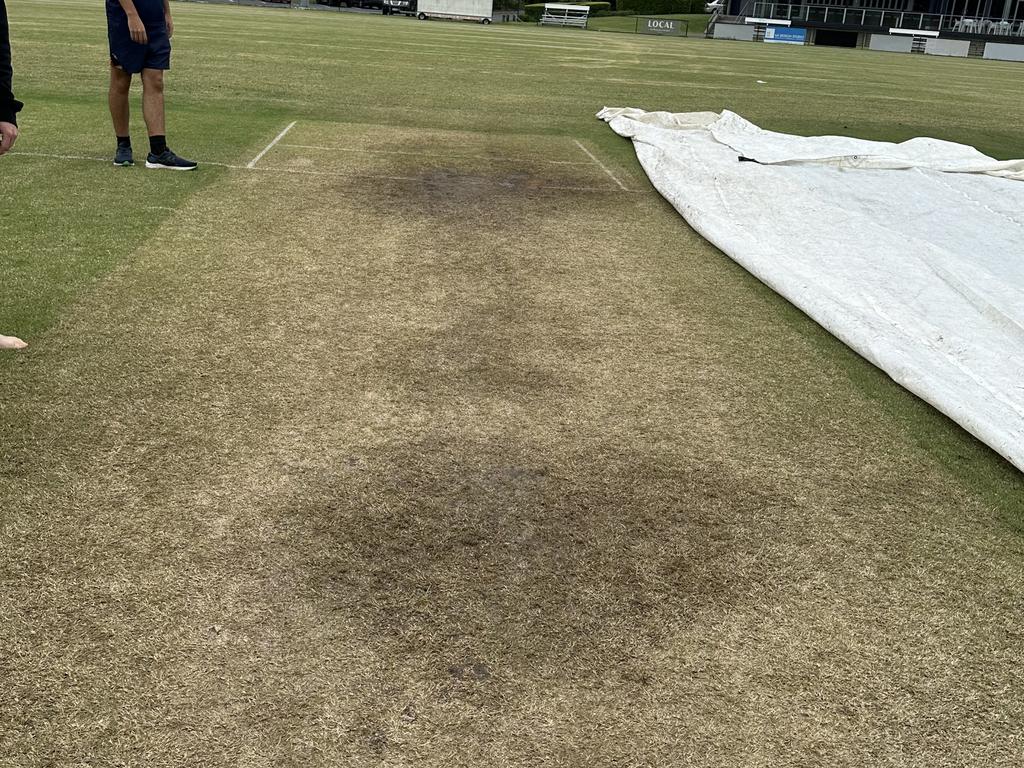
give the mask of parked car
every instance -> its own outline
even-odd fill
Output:
[[[713,13],[720,12],[724,10],[724,0],[712,0],[706,3],[705,8],[705,12],[709,13]]]
[[[382,14],[386,15],[415,15],[417,7],[417,0],[383,0]]]

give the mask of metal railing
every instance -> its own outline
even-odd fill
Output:
[[[891,28],[999,36],[1024,37],[1024,21],[996,18],[984,18],[899,11],[833,6],[755,2],[748,16],[810,23],[885,29]]]

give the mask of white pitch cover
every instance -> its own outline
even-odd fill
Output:
[[[765,131],[735,114],[646,112],[628,108],[606,108],[597,114],[619,134],[632,139],[639,160],[655,187],[701,235],[907,389],[939,409],[1024,472],[1024,160],[997,161],[968,146],[923,137],[896,144],[830,136],[803,137]]]

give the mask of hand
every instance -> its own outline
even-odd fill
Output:
[[[146,44],[148,41],[148,36],[144,25],[137,13],[128,15],[128,25],[131,38],[136,44]]]
[[[12,148],[19,134],[17,126],[12,123],[6,122],[0,122],[0,155],[4,154]]]
[[[167,33],[169,38],[173,37],[174,27],[171,15],[170,13],[165,14],[165,18]]]
[[[12,349],[17,350],[27,348],[28,344],[19,338],[15,337],[0,335],[0,349]]]

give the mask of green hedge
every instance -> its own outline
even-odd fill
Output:
[[[630,11],[637,15],[680,14],[687,14],[691,13],[704,14],[706,0],[617,0],[617,11]]]

